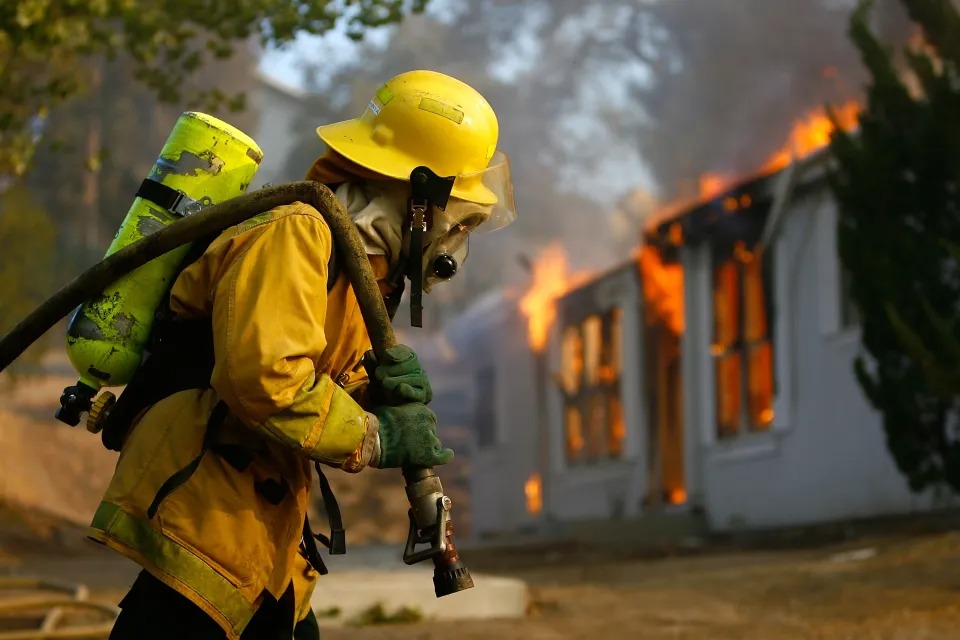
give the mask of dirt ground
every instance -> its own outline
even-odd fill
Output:
[[[499,551],[463,549],[464,558],[475,572],[511,575],[527,580],[533,599],[526,619],[461,623],[416,623],[325,630],[324,640],[541,640],[674,639],[707,640],[960,640],[960,531],[947,533],[900,533],[801,550],[749,551],[728,547],[703,550],[693,556],[645,559],[615,555],[614,550],[599,550],[587,557],[576,551],[529,551],[508,556]],[[62,518],[83,524],[89,518],[111,473],[116,458],[81,428],[72,430],[51,419],[61,390],[73,378],[61,374],[0,392],[0,549],[0,573],[19,573],[88,584],[95,596],[115,603],[137,574],[134,565],[84,540],[82,528],[64,528]],[[398,479],[384,476],[371,485],[344,481],[339,493],[353,544],[368,540],[400,544],[405,535],[405,503]],[[51,516],[38,516],[30,505],[42,505]],[[452,477],[466,477],[466,466]]]
[[[688,639],[693,640],[915,640],[960,638],[960,532],[927,536],[867,540],[810,551],[744,552],[671,559],[622,561],[596,559],[582,563],[573,558],[554,558],[553,566],[513,572],[529,581],[533,597],[530,614],[525,620],[460,623],[398,625],[327,631],[325,640],[442,640],[475,640],[495,638],[506,640]],[[483,559],[470,563],[482,570]]]
[[[506,563],[491,550],[465,550],[464,556],[475,572],[513,575],[527,580],[533,599],[526,619],[453,623],[424,622],[323,630],[325,640],[482,640],[623,639],[756,640],[960,640],[960,532],[920,535],[893,535],[804,550],[755,551],[704,551],[695,556],[651,559],[615,559],[606,551],[586,558],[570,553],[524,552]],[[136,573],[134,566],[95,546],[69,545],[72,551],[65,556],[40,556],[22,545],[7,545],[8,555],[0,558],[0,574],[11,567],[17,572],[87,583],[96,597],[116,603]]]

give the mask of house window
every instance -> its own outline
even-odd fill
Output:
[[[473,416],[477,437],[478,448],[488,448],[497,445],[496,402],[495,371],[491,366],[478,371],[476,375],[476,392]]]
[[[774,368],[771,329],[772,324],[770,298],[773,253],[768,247],[759,258],[741,242],[733,250],[716,262],[713,270],[714,336],[711,352],[715,362],[716,384],[716,426],[718,438],[730,438],[747,431],[761,431],[769,429],[773,422]]]
[[[622,311],[617,307],[602,314],[591,315],[582,322],[566,326],[562,334],[561,351],[561,372],[558,380],[564,403],[565,456],[568,464],[575,465],[621,458],[624,454],[624,443],[626,431],[620,394],[622,325]]]

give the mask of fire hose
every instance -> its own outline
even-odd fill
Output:
[[[386,350],[397,345],[390,319],[356,227],[333,192],[319,182],[301,181],[263,188],[205,208],[197,213],[186,216],[109,255],[70,282],[0,339],[0,372],[4,369],[28,347],[61,319],[123,275],[176,248],[202,237],[211,235],[280,206],[296,202],[310,203],[319,211],[330,228],[346,273],[353,287],[375,355],[382,361]],[[440,597],[474,587],[468,568],[461,561],[452,540],[451,499],[444,494],[441,482],[432,468],[402,468],[409,503],[409,532],[403,555],[404,563],[411,565],[430,559],[434,565],[435,596]],[[417,545],[428,545],[426,549],[417,550]]]
[[[20,578],[2,577],[0,581],[0,591],[28,592],[26,595],[0,600],[0,640],[100,640],[108,637],[120,610],[114,605],[87,600],[88,590],[82,585],[72,585],[31,578]],[[62,626],[70,609],[92,611],[105,619],[101,622],[70,626]],[[3,620],[40,617],[40,611],[45,611],[40,620],[39,628],[27,629],[3,630]],[[44,592],[55,592],[59,595],[52,595]],[[32,596],[32,592],[42,592]]]

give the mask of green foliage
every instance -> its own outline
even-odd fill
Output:
[[[419,609],[405,606],[400,608],[392,613],[388,613],[381,603],[377,603],[366,610],[362,612],[351,621],[352,626],[360,627],[365,626],[392,624],[398,624],[419,622],[423,619],[423,615]]]
[[[27,190],[21,187],[8,189],[0,198],[0,245],[3,249],[3,258],[0,262],[0,335],[4,334],[51,294],[55,246],[55,230],[50,218],[29,196]],[[19,364],[36,362],[43,353],[44,343],[40,341],[27,351]]]
[[[86,90],[52,112],[45,121],[42,140],[38,143],[29,174],[22,180],[47,211],[57,214],[58,252],[58,281],[64,282],[75,276],[78,271],[100,259],[130,206],[139,184],[147,174],[176,120],[184,109],[183,105],[159,104],[153,92],[134,79],[135,62],[126,54],[112,61],[92,60],[81,71]],[[231,91],[250,91],[257,82],[249,70],[256,63],[252,52],[241,48],[228,60],[216,61],[196,73],[193,79],[218,87],[229,87]],[[224,119],[246,132],[254,133],[257,114],[250,110],[233,114],[225,107],[207,112]]]
[[[960,492],[960,442],[955,428],[960,402],[960,231],[960,16],[950,0],[903,0],[908,14],[922,29],[929,49],[908,49],[901,64],[868,28],[870,2],[862,3],[851,20],[850,34],[869,72],[868,101],[857,133],[836,135],[830,147],[837,166],[831,181],[841,212],[837,233],[840,261],[850,274],[850,294],[860,313],[864,354],[855,362],[857,377],[870,402],[882,413],[888,447],[913,490],[946,485]]]
[[[288,43],[299,33],[321,34],[342,20],[352,37],[360,38],[364,28],[399,21],[407,11],[420,12],[428,0],[331,0],[324,2],[301,0],[31,0],[4,0],[0,5],[0,173],[21,175],[27,170],[36,135],[30,127],[35,118],[79,93],[84,87],[82,69],[91,58],[101,55],[111,59],[121,54],[129,55],[135,64],[134,76],[165,102],[212,110],[214,105],[242,109],[243,96],[230,95],[217,88],[191,86],[189,80],[207,61],[229,58],[237,47],[255,39],[263,46]]]

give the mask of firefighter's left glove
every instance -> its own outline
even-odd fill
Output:
[[[403,344],[386,349],[382,363],[378,360],[372,351],[368,351],[362,360],[370,381],[370,402],[374,405],[399,405],[407,403],[429,404],[432,399],[432,389],[428,378],[413,350]]]
[[[370,465],[378,468],[431,467],[449,463],[454,458],[454,451],[443,447],[436,433],[436,415],[422,403],[409,403],[398,406],[382,405],[374,408],[372,412],[379,422],[378,437],[378,449],[371,458]]]

